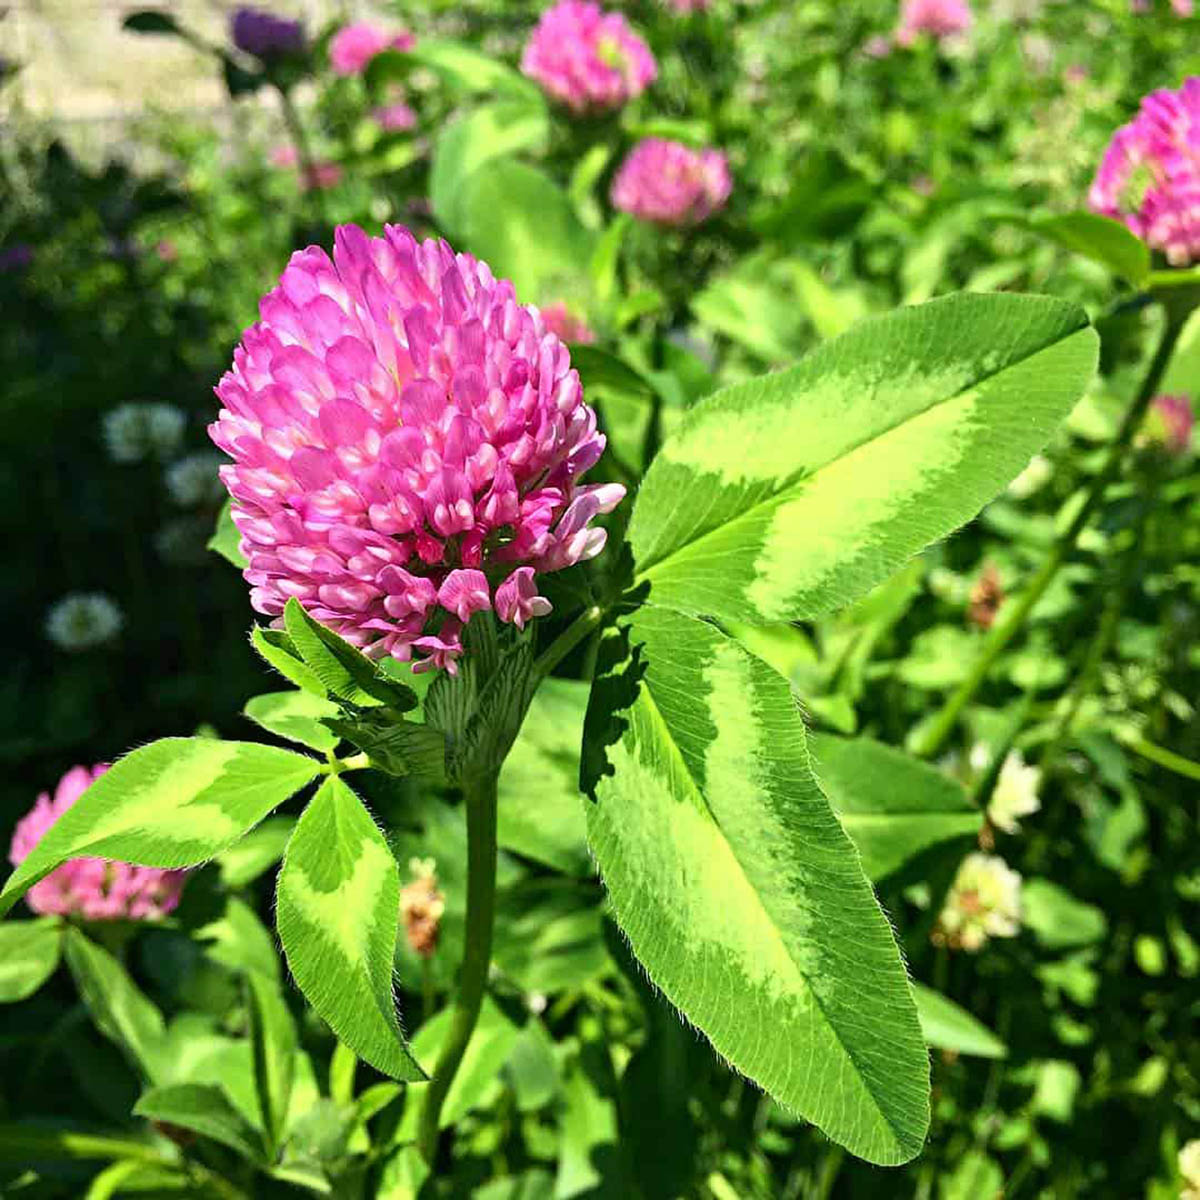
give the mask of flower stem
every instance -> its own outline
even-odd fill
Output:
[[[468,837],[468,884],[465,943],[458,995],[454,1006],[449,1033],[442,1047],[421,1109],[417,1145],[424,1160],[432,1166],[437,1152],[441,1110],[477,1022],[484,995],[490,965],[494,914],[497,850],[497,772],[463,781]]]
[[[317,185],[314,161],[304,126],[288,89],[277,85],[276,89],[279,94],[283,118],[291,140],[296,151],[301,190],[309,193],[319,215],[322,220],[327,220],[324,197]]]
[[[583,612],[542,654],[535,663],[535,673],[539,679],[546,677],[579,643],[599,625],[605,614],[605,610],[599,605],[592,605]]]
[[[1041,567],[1020,596],[1003,607],[966,679],[951,696],[911,748],[919,757],[931,757],[940,750],[955,727],[961,714],[974,698],[1000,654],[1025,624],[1031,611],[1042,597],[1064,563],[1114,478],[1165,372],[1186,317],[1168,305],[1166,327],[1138,394],[1128,409],[1113,441],[1106,459],[1070,524],[1057,538]]]

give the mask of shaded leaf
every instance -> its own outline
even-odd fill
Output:
[[[157,1077],[163,1065],[162,1049],[165,1029],[162,1014],[141,991],[115,957],[76,929],[66,931],[65,957],[81,997],[97,1028],[120,1048],[144,1077],[152,1079]]]
[[[152,1089],[143,1094],[134,1109],[134,1114],[193,1131],[229,1147],[253,1162],[263,1162],[264,1150],[258,1133],[233,1106],[219,1087],[207,1084],[180,1083]]]
[[[54,972],[58,964],[63,940],[63,926],[55,917],[0,924],[0,1003],[16,1002],[33,995]]]
[[[913,983],[913,991],[923,1034],[928,1045],[935,1048],[978,1057],[995,1059],[1007,1057],[1007,1049],[1003,1042],[971,1014],[945,996],[918,983]]]
[[[246,974],[247,1002],[253,1051],[254,1075],[259,1107],[262,1113],[268,1146],[272,1154],[282,1142],[292,1091],[298,1035],[291,1013],[279,991],[278,982],[258,972],[252,971]]]
[[[1031,931],[1042,945],[1052,949],[1061,949],[1087,945],[1102,939],[1107,931],[1107,919],[1100,908],[1077,899],[1064,889],[1046,879],[1028,879],[1023,883],[1021,896],[1022,924]]]
[[[287,816],[272,816],[267,818],[232,846],[217,856],[223,882],[227,888],[235,889],[246,886],[280,860],[295,824],[295,818]]]
[[[498,841],[501,846],[576,877],[591,876],[594,872],[586,842],[586,823],[578,792],[579,752],[588,695],[588,685],[577,681],[551,678],[544,681],[533,698],[525,721],[499,775]]]
[[[233,522],[231,514],[231,502],[227,500],[219,513],[214,531],[206,544],[206,548],[218,554],[239,570],[245,570],[249,564],[247,559],[240,549],[240,534]]]
[[[429,182],[429,196],[434,214],[447,230],[458,231],[462,225],[461,205],[464,187],[471,175],[493,159],[525,149],[535,148],[544,143],[549,133],[548,116],[540,94],[528,99],[506,100],[479,107],[441,130],[434,145]]]
[[[942,772],[915,759],[898,750],[866,738],[847,739],[814,733],[809,738],[814,770],[835,813],[858,850],[868,877],[877,882],[932,846],[948,840],[976,837],[983,824],[983,813],[971,803],[963,786]]]
[[[1151,265],[1150,248],[1120,221],[1087,211],[1076,211],[1071,213],[1041,216],[1030,219],[1029,226],[1035,232],[1056,242],[1067,249],[1097,262],[1135,286],[1143,284],[1149,276]]]

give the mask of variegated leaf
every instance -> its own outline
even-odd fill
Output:
[[[9,878],[0,894],[0,916],[28,889],[67,859],[83,856],[101,857],[164,868],[195,866],[222,851],[318,774],[320,763],[287,750],[250,743],[202,738],[173,738],[156,741],[125,756],[100,778],[56,822]]]
[[[1081,395],[1096,366],[1097,338],[1081,308],[1052,298],[996,294],[952,296],[861,323],[785,371],[729,387],[697,405],[663,446],[642,483],[629,531],[640,579],[649,585],[649,602],[692,613],[755,623],[811,618],[849,602],[882,580],[920,548],[960,526],[1022,469]]]
[[[594,802],[587,804],[589,836],[618,920],[652,980],[737,1068],[859,1156],[884,1165],[906,1161],[919,1152],[929,1121],[929,1067],[912,996],[891,930],[863,874],[859,859],[811,773],[802,721],[785,680],[712,626],[672,612],[646,607],[634,613],[623,633],[608,635],[588,717],[590,743],[607,743],[607,764],[585,763],[585,784],[594,783]]]
[[[288,845],[278,882],[277,925],[286,958],[295,980],[314,1009],[361,1058],[396,1079],[419,1080],[425,1077],[410,1053],[399,1024],[392,989],[392,971],[399,917],[399,879],[396,863],[383,836],[355,793],[336,775],[326,780],[300,819]]]

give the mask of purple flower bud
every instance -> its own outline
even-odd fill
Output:
[[[302,22],[281,17],[257,8],[243,7],[235,11],[231,18],[231,38],[236,47],[244,52],[266,62],[302,52],[307,44]]]

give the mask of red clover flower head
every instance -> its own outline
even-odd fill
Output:
[[[637,144],[619,168],[611,189],[611,201],[615,207],[648,222],[669,226],[687,226],[702,223],[725,204],[733,188],[725,153],[714,149],[694,150],[681,143],[659,138],[647,138]]]
[[[1144,98],[1137,116],[1114,133],[1089,192],[1089,205],[1095,212],[1121,220],[1153,249],[1161,252],[1172,266],[1185,266],[1200,259],[1200,77],[1192,76],[1176,91],[1160,89]]]
[[[642,93],[657,76],[657,63],[644,41],[633,32],[622,14],[606,12],[590,0],[563,0],[543,14],[524,49],[520,70],[539,83],[546,93],[578,114],[614,110]]]
[[[387,226],[379,239],[352,225],[337,229],[333,258],[315,246],[294,254],[278,285],[260,304],[261,320],[248,330],[216,392],[224,406],[209,433],[235,461],[221,470],[249,566],[245,573],[256,610],[278,618],[289,598],[296,597],[310,614],[371,655],[417,660],[415,669],[456,668],[462,628],[476,612],[492,609],[500,620],[519,626],[550,611],[536,577],[596,556],[607,535],[591,522],[620,503],[625,489],[618,484],[580,485],[580,477],[599,460],[605,445],[565,346],[534,308],[518,305],[511,282],[494,278],[488,266],[438,240],[417,241],[403,226]]]

